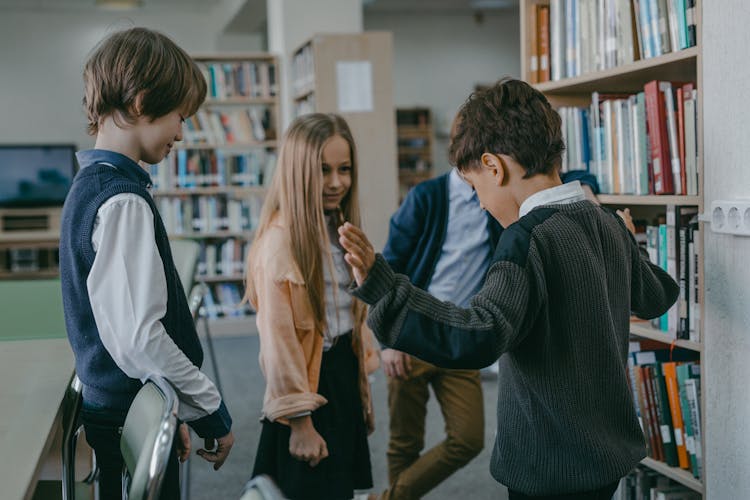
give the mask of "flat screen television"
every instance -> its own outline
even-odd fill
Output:
[[[0,207],[38,207],[62,205],[69,190],[77,168],[74,145],[0,145]]]

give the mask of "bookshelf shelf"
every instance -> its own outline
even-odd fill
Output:
[[[598,72],[589,73],[576,77],[536,84],[535,88],[546,94],[555,95],[581,95],[590,94],[595,91],[620,92],[637,92],[642,90],[643,83],[652,80],[668,80],[691,81],[695,79],[699,47],[692,47],[683,50],[648,59],[640,60],[633,63]]]
[[[638,337],[646,338],[669,344],[673,342],[675,346],[699,352],[703,352],[703,346],[701,343],[680,339],[675,340],[670,338],[666,333],[648,326],[635,323],[631,323],[630,333]]]
[[[608,205],[621,205],[625,206],[632,205],[657,206],[675,205],[692,206],[699,206],[701,202],[701,196],[685,196],[663,195],[648,195],[644,196],[632,195],[618,195],[602,194],[597,196],[598,200],[603,204]]]
[[[55,268],[53,269],[48,269],[36,271],[20,272],[0,272],[0,280],[23,280],[46,279],[58,278],[59,274],[59,269]]]
[[[307,89],[309,90],[302,91],[295,95],[294,100],[297,101],[304,100],[306,99],[315,93],[314,89]]]
[[[679,468],[669,466],[662,462],[647,457],[643,459],[641,463],[647,467],[656,471],[663,475],[668,477],[699,493],[703,494],[704,490],[703,485],[700,480],[696,479],[690,472]]]
[[[280,130],[280,101],[278,81],[279,60],[272,53],[235,53],[193,54],[207,82],[208,96],[195,115],[186,120],[183,130],[184,141],[174,145],[173,150],[165,160],[150,169],[156,188],[153,193],[170,239],[194,240],[200,245],[198,268],[203,274],[194,276],[197,281],[205,283],[205,304],[210,304],[210,308],[203,307],[201,314],[208,317],[213,326],[226,323],[234,335],[248,331],[247,325],[252,323],[244,307],[237,307],[243,294],[242,263],[252,238],[275,166]],[[238,317],[232,315],[238,311],[243,313]]]
[[[233,151],[241,151],[262,148],[275,148],[277,145],[277,141],[258,141],[260,142],[244,143],[238,143],[216,144],[211,143],[189,144],[175,144],[173,148],[175,150],[210,150]]]
[[[237,197],[249,196],[266,195],[267,188],[260,186],[208,186],[206,187],[182,188],[160,189],[154,191],[153,197],[176,197],[196,195],[231,195]]]

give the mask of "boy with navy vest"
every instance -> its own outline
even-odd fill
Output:
[[[120,498],[123,460],[119,450],[120,433],[127,411],[143,382],[151,375],[163,376],[174,388],[180,401],[178,419],[188,423],[206,443],[197,453],[219,469],[233,445],[230,416],[214,384],[200,370],[203,353],[173,260],[166,230],[149,191],[151,177],[138,163],[153,164],[160,162],[182,136],[182,121],[195,112],[206,96],[206,83],[199,69],[184,51],[162,34],[139,27],[112,34],[98,46],[84,67],[85,105],[89,133],[96,136],[95,148],[76,154],[81,168],[76,176],[63,208],[60,248],[60,266],[67,333],[75,355],[77,373],[83,384],[83,421],[87,440],[96,453],[102,499]],[[169,462],[160,498],[179,498],[177,455],[184,461],[190,452],[189,433],[183,423],[175,440],[177,451]]]
[[[636,416],[627,376],[630,311],[645,319],[663,315],[678,297],[679,288],[666,272],[648,262],[620,217],[587,200],[579,183],[562,184],[558,172],[564,147],[560,129],[561,119],[542,94],[524,82],[507,78],[489,89],[473,94],[460,110],[458,127],[451,143],[451,160],[476,192],[481,204],[504,228],[482,287],[465,309],[439,300],[411,284],[406,276],[396,274],[381,255],[376,256],[364,233],[347,222],[339,231],[358,285],[353,294],[370,305],[368,323],[383,344],[445,368],[480,368],[499,360],[497,430],[490,471],[495,479],[508,487],[510,500],[535,498],[610,500],[619,482],[646,454],[643,434]]]

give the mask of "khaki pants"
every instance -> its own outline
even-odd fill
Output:
[[[390,438],[387,452],[390,488],[383,493],[381,498],[385,500],[407,500],[420,498],[473,458],[482,450],[484,442],[484,418],[483,399],[479,371],[473,370],[451,370],[439,368],[412,357],[412,368],[406,380],[389,377],[388,382],[390,420]],[[446,439],[420,456],[424,446],[426,407],[429,396],[428,385],[432,385],[445,421]]]

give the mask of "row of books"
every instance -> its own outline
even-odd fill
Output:
[[[597,177],[602,193],[647,195],[652,194],[698,195],[698,189],[697,94],[694,84],[653,80],[646,84],[643,91],[636,94],[602,94],[596,91],[592,95],[592,102],[590,108],[560,107],[563,134],[567,148],[563,158],[562,171],[586,169]]]
[[[185,120],[183,131],[183,139],[186,144],[209,144],[222,145],[238,143],[246,144],[261,141],[276,139],[275,127],[270,109],[266,106],[248,106],[223,111],[208,109],[202,109]]]
[[[242,240],[235,238],[229,238],[221,242],[215,243],[201,241],[197,273],[199,277],[210,278],[221,276],[234,277],[244,274],[244,257],[248,249],[250,242],[246,240]]]
[[[210,98],[223,99],[240,97],[255,98],[270,98],[277,95],[276,69],[274,63],[266,62],[243,61],[224,63],[198,63],[200,68],[207,83],[207,93]]]
[[[233,233],[242,233],[252,231],[258,224],[262,201],[256,197],[240,200],[227,198],[223,196],[188,196],[184,197],[160,198],[158,207],[167,232],[172,235],[189,235],[195,233],[214,233],[222,231],[227,231]]]
[[[220,149],[210,150],[194,150],[184,149],[170,155],[158,164],[151,166],[150,170],[154,189],[156,193],[161,189],[185,188],[219,186],[263,186],[271,179],[276,163],[276,153],[271,149],[255,149],[249,152],[239,153],[227,152]]]
[[[529,67],[529,78],[532,83],[561,80],[630,63],[640,59],[646,59],[681,50],[696,45],[696,31],[695,0],[550,0],[549,5],[539,4],[531,6],[528,24],[531,37]]]
[[[663,331],[668,340],[681,339],[697,342],[701,341],[700,320],[701,309],[698,278],[699,264],[698,255],[701,235],[698,222],[698,207],[666,206],[666,217],[657,225],[646,225],[645,232],[645,247],[652,262],[666,271],[680,285],[680,295],[678,300],[666,314],[652,321],[652,325],[655,329]]]
[[[214,319],[221,317],[240,317],[252,313],[250,306],[246,303],[242,303],[243,292],[239,283],[219,283],[207,287],[204,297],[204,304],[201,312],[209,318]]]
[[[699,500],[702,498],[701,494],[662,475],[655,471],[641,465],[637,467],[621,480],[620,484],[612,499],[613,500]]]
[[[649,341],[631,342],[628,364],[630,380],[637,414],[646,438],[648,453],[651,458],[664,462],[668,465],[689,471],[699,480],[703,474],[702,468],[703,462],[701,439],[702,434],[700,402],[701,378],[697,352],[678,348],[672,349],[642,350]]]
[[[313,90],[315,85],[314,78],[314,61],[312,44],[308,44],[294,54],[292,61],[292,73],[293,77],[292,84],[293,96],[299,96]]]

